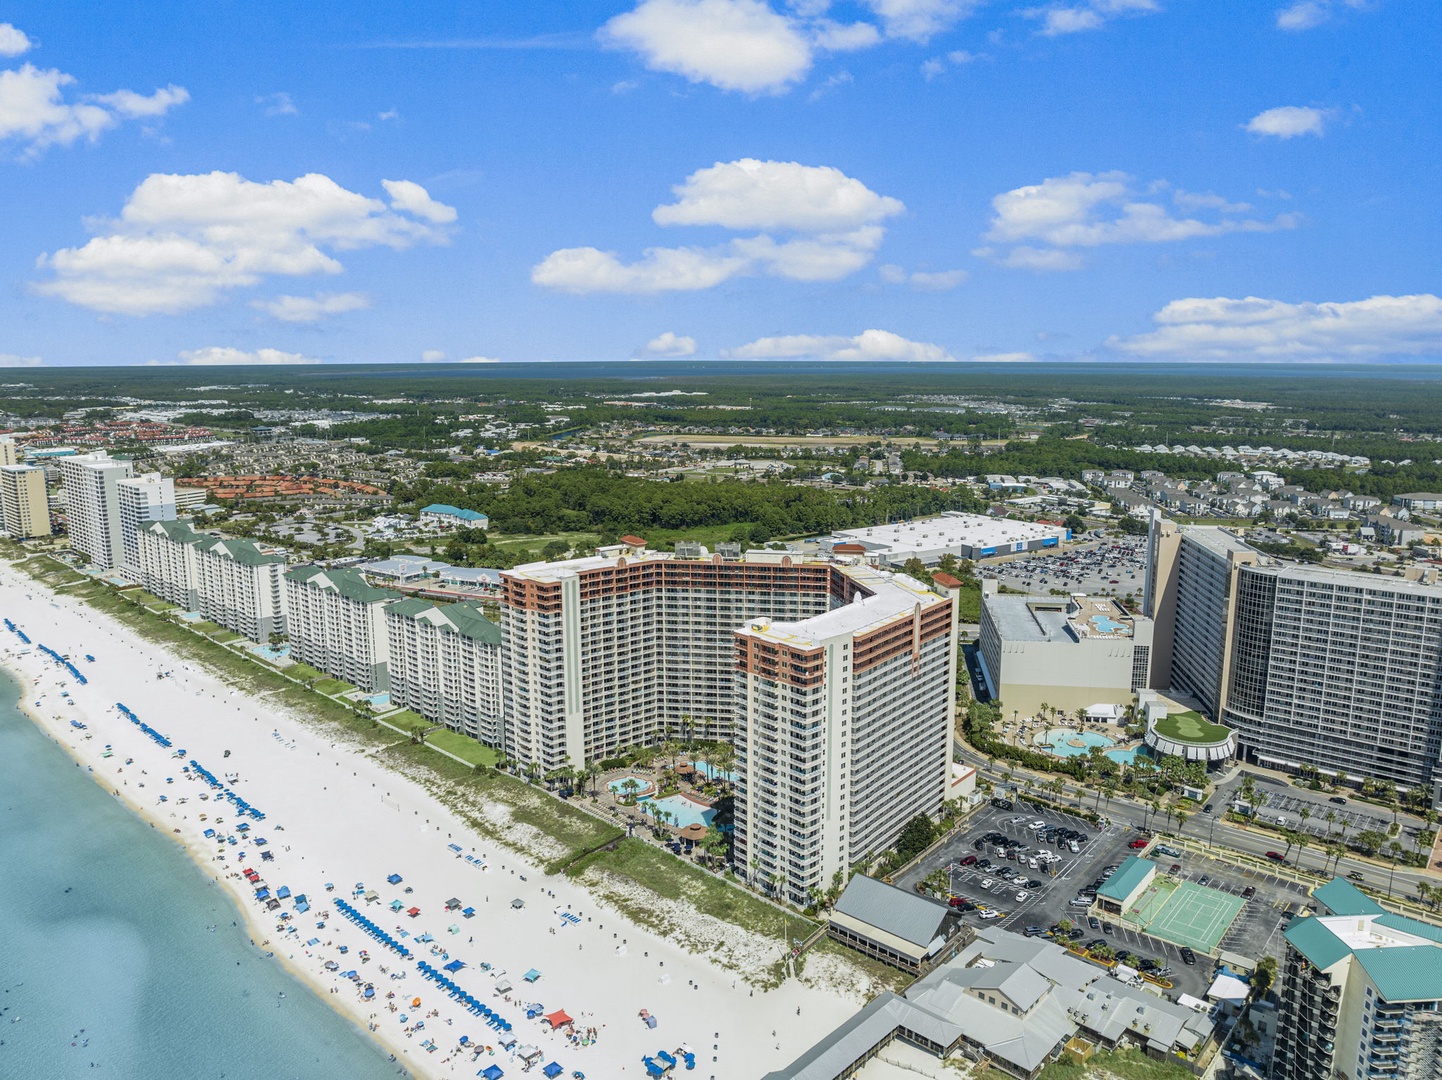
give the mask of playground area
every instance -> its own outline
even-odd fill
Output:
[[[1214,952],[1246,902],[1239,897],[1188,882],[1178,882],[1158,875],[1135,905],[1123,915],[1126,920],[1152,936],[1210,954]]]

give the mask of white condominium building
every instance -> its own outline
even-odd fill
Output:
[[[198,573],[196,547],[208,538],[194,531],[189,524],[178,521],[154,521],[137,532],[141,570],[140,583],[145,590],[188,611],[200,611],[200,583]]]
[[[138,531],[138,541],[141,562],[139,577],[145,590],[260,643],[287,632],[286,594],[283,586],[284,556],[264,552],[247,540],[226,540],[193,531],[189,525],[176,521],[154,521]]]
[[[410,598],[387,604],[385,613],[389,642],[389,671],[392,702],[496,748],[503,744],[501,673],[502,636],[500,628],[485,617],[479,604],[470,601],[443,605]]]
[[[131,462],[112,459],[105,453],[61,457],[55,459],[60,471],[66,502],[66,514],[71,547],[97,569],[106,570],[119,568],[124,560],[124,546],[121,529],[119,482],[133,475]]]
[[[11,538],[19,540],[50,536],[52,532],[46,490],[45,471],[37,466],[11,464],[0,465],[0,525]]]
[[[739,865],[755,858],[759,872],[799,902],[867,852],[887,849],[911,817],[940,810],[949,773],[949,738],[955,670],[954,604],[909,578],[869,568],[763,551],[728,560],[693,547],[676,555],[646,551],[642,540],[592,557],[522,566],[502,573],[507,755],[549,769],[585,763],[675,733],[737,742],[736,836]]]
[[[153,521],[175,520],[177,516],[173,479],[161,477],[157,472],[119,480],[117,484],[119,523],[122,553],[121,569],[138,581],[141,573],[138,534],[141,528]]]
[[[292,657],[370,693],[389,691],[389,642],[383,605],[400,598],[400,594],[368,585],[357,571],[346,569],[332,569],[312,565],[299,567],[285,574],[288,623]]]
[[[283,555],[264,553],[250,541],[207,538],[196,547],[197,576],[200,583],[199,597],[202,616],[260,643],[265,643],[273,636],[285,636],[288,628],[287,598],[283,581],[286,564]]]
[[[687,558],[647,551],[640,540],[593,557],[524,565],[502,573],[502,623],[506,638],[507,756],[553,769],[568,764],[577,766],[672,733],[710,739],[732,739],[737,728],[734,631],[749,619],[764,616],[795,621],[823,613],[856,592],[828,563],[796,560],[778,553],[750,553],[743,559]]]
[[[794,903],[805,905],[813,888],[823,890],[864,856],[889,849],[908,821],[919,814],[934,816],[943,804],[950,773],[950,738],[956,668],[955,613],[953,602],[908,577],[852,568],[835,568],[856,591],[851,601],[802,621],[754,620],[736,631],[740,693],[736,751],[735,864],[763,877]]]

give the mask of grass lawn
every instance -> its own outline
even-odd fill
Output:
[[[641,840],[628,837],[612,851],[599,852],[580,861],[567,870],[572,875],[592,867],[606,870],[633,881],[663,898],[684,900],[701,912],[730,923],[748,928],[752,933],[779,940],[786,938],[805,938],[817,929],[817,924],[799,914],[785,913],[741,889],[728,884],[692,865],[674,857]],[[629,905],[621,904],[633,920],[643,925],[656,926],[655,914],[643,902]]]
[[[1111,1077],[1117,1080],[1194,1080],[1194,1074],[1184,1064],[1153,1060],[1135,1048],[1117,1051],[1104,1051],[1096,1053],[1083,1064],[1064,1059],[1046,1066],[1040,1074],[1039,1080],[1095,1080],[1102,1077]]]
[[[426,741],[429,745],[439,748],[463,758],[471,763],[493,767],[499,759],[498,751],[460,733],[447,730],[438,730],[426,736]]]
[[[322,676],[319,681],[313,684],[312,688],[315,692],[329,696],[334,696],[351,691],[355,689],[354,685],[333,678]],[[295,674],[297,678],[306,678]],[[290,672],[294,674],[294,668]]]
[[[413,711],[404,709],[382,717],[385,723],[408,732],[419,732],[435,725]]]
[[[1160,735],[1177,741],[1198,744],[1208,744],[1222,741],[1230,735],[1230,729],[1224,726],[1208,722],[1196,711],[1189,710],[1176,714],[1170,714],[1156,723],[1155,728]]]
[[[523,534],[492,536],[490,543],[494,546],[502,548],[526,548],[538,551],[552,541],[560,541],[566,543],[570,548],[578,545],[593,546],[600,541],[599,533],[580,531],[545,535]]]

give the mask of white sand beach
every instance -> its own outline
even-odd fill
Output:
[[[385,768],[369,753],[229,687],[161,647],[134,636],[109,618],[7,566],[0,566],[0,613],[36,642],[68,655],[90,682],[83,686],[48,657],[0,626],[0,660],[28,686],[24,707],[100,784],[187,848],[201,868],[230,890],[249,920],[255,940],[378,1041],[417,1077],[471,1077],[491,1063],[516,1076],[525,1063],[498,1047],[497,1032],[421,975],[416,963],[464,962],[453,981],[511,1022],[518,1047],[538,1047],[534,1073],[552,1060],[591,1079],[645,1076],[642,1057],[687,1046],[695,1052],[695,1078],[750,1080],[785,1064],[854,1011],[861,999],[791,979],[774,991],[754,990],[734,973],[630,923],[569,878],[551,877],[474,833],[420,786]],[[240,814],[184,766],[197,761],[218,778],[239,774],[229,790],[265,814],[242,843],[219,845],[202,834],[208,828],[240,840]],[[284,886],[309,898],[310,912],[295,915],[292,900],[267,913],[240,871],[252,866],[272,891]],[[334,900],[343,898],[415,953],[406,961],[340,915]],[[531,1003],[566,1011],[575,1024],[558,1032],[525,1014]],[[165,749],[117,710],[117,701],[173,742]],[[444,910],[451,897],[476,910],[473,918]],[[379,894],[375,903],[353,894],[359,883]],[[421,910],[415,918],[391,910],[392,901]],[[658,1018],[652,1030],[638,1016],[643,1008]],[[461,1036],[492,1050],[462,1049]],[[509,995],[495,992],[501,979],[514,985]],[[417,945],[413,939],[428,932],[435,942]],[[533,984],[522,979],[533,968],[541,973]],[[361,998],[366,983],[374,986],[374,999]],[[572,1040],[595,1030],[588,1046]]]

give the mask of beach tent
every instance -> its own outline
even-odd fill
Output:
[[[283,900],[291,897],[291,891],[288,886],[281,886],[276,892],[276,897]]]
[[[421,914],[421,910],[417,907],[413,907],[407,910],[408,917],[415,918]]]
[[[511,983],[506,979],[499,979],[495,985],[495,993],[502,995],[509,993],[513,988]]]
[[[517,898],[511,902],[512,909],[520,909],[524,907],[524,900]]]
[[[464,962],[457,959],[452,961],[444,966],[444,970],[452,972],[457,972],[465,966]]]
[[[448,932],[454,935],[459,933],[460,929],[458,925],[453,923],[448,926]]]
[[[462,912],[463,916],[467,918],[471,918],[475,916],[475,909],[472,907],[465,907]]]
[[[519,1048],[517,1055],[525,1061],[529,1062],[539,1057],[541,1053],[538,1047],[528,1044]]]
[[[477,1074],[485,1080],[499,1080],[504,1074],[502,1069],[493,1064]]]
[[[461,909],[462,903],[458,898],[452,897],[445,902],[445,910],[450,911]]]
[[[524,977],[525,981],[532,983],[536,982],[541,977],[541,973],[539,970],[532,968],[525,973]]]
[[[399,874],[392,874],[387,877],[387,882],[393,885],[401,883],[403,879]]]
[[[392,911],[397,912],[402,911],[403,905],[399,899],[393,901],[389,906]]]
[[[544,1019],[553,1030],[572,1023],[572,1018],[562,1010],[556,1010],[555,1012],[545,1015]]]
[[[551,1080],[561,1075],[564,1070],[559,1064],[553,1061],[543,1068],[543,1074]]]

